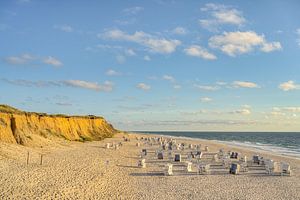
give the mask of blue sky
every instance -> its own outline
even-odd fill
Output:
[[[277,0],[251,1],[170,1],[159,0],[147,1],[63,1],[13,0],[0,2],[0,103],[11,105],[24,110],[53,113],[80,114],[91,114],[103,116],[117,128],[125,130],[195,130],[242,131],[300,131],[300,12],[300,2],[296,0],[282,1]]]

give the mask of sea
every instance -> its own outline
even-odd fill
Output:
[[[245,147],[254,149],[258,149],[282,155],[293,157],[300,159],[300,132],[188,132],[178,131],[174,132],[170,131],[141,131],[141,133],[160,135],[177,137],[181,138],[196,139],[203,139],[210,140],[227,144],[235,146]]]

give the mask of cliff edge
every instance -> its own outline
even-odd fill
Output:
[[[58,139],[64,139],[72,141],[83,141],[100,140],[108,137],[112,137],[117,131],[104,118],[95,116],[77,116],[55,115],[49,115],[45,113],[24,112],[6,105],[0,105],[0,141],[8,143],[13,143],[28,146],[33,146],[42,145],[48,141]]]

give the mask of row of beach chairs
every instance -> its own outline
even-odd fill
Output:
[[[252,160],[248,160],[247,156],[243,156],[236,152],[225,152],[221,148],[218,153],[210,153],[207,145],[201,152],[201,144],[196,145],[181,143],[177,144],[175,139],[164,139],[163,137],[157,138],[136,138],[140,142],[136,143],[136,147],[147,146],[147,145],[152,147],[156,145],[159,147],[155,152],[155,158],[158,160],[166,160],[168,163],[165,165],[164,172],[165,175],[174,175],[173,169],[174,165],[173,163],[183,163],[182,154],[185,154],[187,159],[184,163],[185,169],[187,173],[194,172],[196,171],[192,169],[195,165],[197,174],[210,174],[212,170],[210,166],[218,164],[226,169],[229,169],[229,174],[238,174],[248,172],[252,166],[260,166],[260,169],[264,169],[266,172],[266,174],[273,175],[291,175],[292,173],[291,169],[289,164],[284,162],[277,162],[270,159],[265,159],[257,155],[253,156]],[[146,168],[146,158],[148,154],[147,148],[143,148],[140,155],[141,159],[138,163],[138,167]],[[204,154],[212,155],[212,159],[209,160],[210,162],[202,160]]]

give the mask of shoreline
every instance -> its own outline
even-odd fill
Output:
[[[256,145],[250,141],[249,144],[241,142],[242,141],[229,141],[223,140],[207,139],[199,138],[184,136],[177,136],[161,134],[146,132],[130,132],[133,134],[137,134],[154,135],[162,137],[168,137],[182,139],[187,140],[191,140],[206,141],[215,142],[219,144],[225,144],[239,148],[244,148],[253,151],[259,151],[263,153],[269,154],[273,154],[277,156],[280,156],[295,159],[300,160],[300,152],[297,154],[282,153],[278,151],[272,151],[272,147],[273,148],[280,148],[284,149],[289,150],[288,148],[272,145],[269,146],[271,149],[269,150],[262,148],[268,145],[266,143],[265,146],[262,146]],[[246,132],[240,132],[243,133],[248,133]],[[295,133],[294,132],[291,132],[291,133]],[[180,133],[180,131],[177,132]],[[298,133],[299,132],[295,132],[296,133]],[[202,132],[205,133],[207,132]]]

